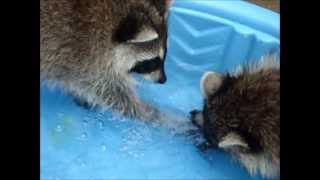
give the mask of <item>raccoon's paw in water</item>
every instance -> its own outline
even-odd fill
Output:
[[[187,117],[182,114],[177,113],[173,112],[165,111],[167,112],[160,112],[159,116],[156,120],[159,124],[174,131],[175,133],[180,134],[184,134],[188,132],[189,131],[198,129],[189,121],[188,117]]]

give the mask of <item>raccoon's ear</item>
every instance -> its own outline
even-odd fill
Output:
[[[165,2],[167,9],[170,8],[171,5],[173,4],[174,0],[165,0]]]
[[[221,86],[223,82],[224,77],[220,74],[213,72],[207,72],[201,77],[200,87],[202,94],[204,97],[208,97],[210,95],[215,93]]]
[[[249,148],[248,144],[245,141],[239,134],[232,132],[230,134],[229,132],[226,136],[225,135],[222,139],[218,144],[218,147],[225,149],[227,149],[235,147]]]
[[[129,38],[128,42],[133,43],[141,43],[150,41],[155,40],[159,38],[159,36],[155,29],[149,26],[145,26],[141,27],[139,31],[130,39]]]
[[[173,5],[174,0],[164,0],[165,2],[165,11],[164,15],[165,19],[168,19],[168,15],[170,7]]]

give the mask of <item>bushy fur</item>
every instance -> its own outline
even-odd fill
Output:
[[[165,55],[167,32],[167,26],[166,22],[168,6],[166,0],[40,0],[40,29],[41,33],[40,44],[40,48],[41,80],[45,82],[49,85],[58,85],[77,98],[93,106],[98,106],[104,108],[113,108],[123,115],[146,120],[157,117],[158,110],[142,102],[137,97],[135,91],[133,78],[130,74],[130,70],[139,62],[157,57],[161,58],[162,64],[153,72],[146,75],[161,76],[162,80],[155,78],[152,80],[164,82],[164,78],[163,62]],[[158,38],[149,42],[135,43],[132,42],[143,29],[147,29],[146,33],[154,31],[160,36]]]
[[[247,64],[238,69],[234,75],[222,75],[215,73],[207,73],[202,79],[202,87],[205,99],[203,111],[192,111],[192,120],[196,125],[200,127],[210,145],[224,149],[238,159],[251,174],[255,174],[259,173],[266,178],[279,178],[280,170],[280,69],[279,62],[274,58],[277,56],[266,56],[260,62]]]

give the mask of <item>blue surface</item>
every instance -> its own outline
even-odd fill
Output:
[[[250,179],[246,171],[223,152],[214,150],[207,154],[201,154],[187,137],[157,126],[116,117],[109,112],[88,111],[75,105],[70,98],[57,89],[52,91],[41,87],[41,179],[172,179]],[[209,70],[222,71],[231,70],[238,64],[248,59],[255,59],[270,51],[279,51],[279,15],[268,10],[240,1],[176,0],[171,10],[169,22],[169,46],[166,67],[168,79],[167,83],[163,85],[144,83],[138,88],[142,98],[165,110],[169,109],[186,117],[191,109],[202,108],[202,99],[199,88],[199,80],[204,71]],[[260,177],[253,177],[252,179],[260,179]]]

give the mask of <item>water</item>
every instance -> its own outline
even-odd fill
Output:
[[[243,168],[232,161],[231,157],[220,151],[213,151],[208,154],[201,153],[195,146],[204,139],[200,137],[191,137],[182,135],[155,124],[148,124],[115,116],[110,112],[101,113],[97,110],[87,110],[74,104],[71,98],[62,94],[59,90],[51,91],[41,88],[41,178],[44,180],[51,177],[62,179],[149,179],[196,179],[229,178],[246,179],[250,177]],[[181,76],[171,74],[176,70],[168,69],[168,77],[172,76],[165,85],[160,85],[144,83],[138,88],[142,98],[146,101],[159,107],[165,111],[170,110],[170,113],[178,114],[182,121],[187,121],[188,113],[195,108],[202,108],[202,99],[197,85],[191,86],[175,80]],[[150,98],[142,94],[153,94]]]
[[[107,146],[104,144],[101,145],[101,150],[104,151],[108,150],[107,149]]]

